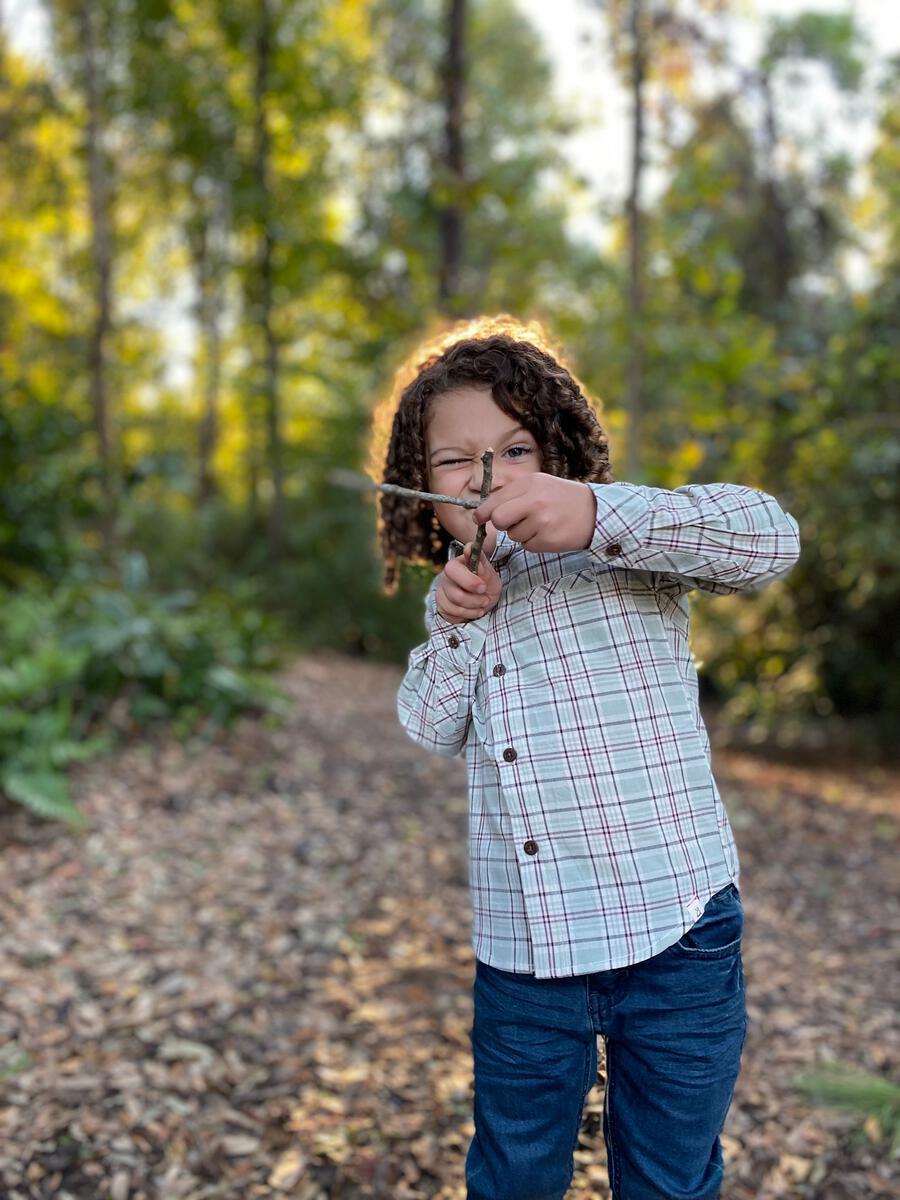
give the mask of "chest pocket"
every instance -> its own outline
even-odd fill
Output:
[[[622,667],[649,652],[649,643],[664,639],[663,621],[648,572],[614,570],[596,562],[576,559],[572,564],[574,568],[544,583],[526,588],[511,599],[507,615],[513,652],[519,668],[530,668],[537,673],[534,678],[553,678],[556,664],[572,656],[581,659],[585,653],[600,653],[600,663],[615,663]]]
[[[580,578],[594,575],[595,565],[589,559],[586,552],[575,552],[556,558],[549,567],[543,564],[522,569],[504,588],[504,602],[539,606],[543,599],[557,589],[567,590],[576,585]],[[551,573],[549,578],[541,578],[541,574],[547,570]]]

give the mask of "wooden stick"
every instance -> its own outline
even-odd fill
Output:
[[[487,448],[481,456],[483,465],[483,478],[479,503],[486,499],[490,493],[492,478],[492,466],[493,452],[492,448]],[[477,573],[478,564],[482,547],[486,533],[486,524],[479,524],[469,560],[469,568],[473,573]]]
[[[460,497],[422,491],[390,483],[377,483],[364,476],[343,468],[332,468],[327,475],[329,481],[340,486],[352,487],[362,490],[371,488],[390,493],[404,495],[425,500],[429,500],[458,505],[467,508],[477,508],[482,500],[466,499]]]
[[[483,477],[480,498],[476,500],[469,500],[460,497],[422,491],[390,483],[377,483],[361,475],[343,468],[332,468],[327,475],[329,481],[338,485],[356,488],[363,490],[371,488],[390,493],[410,496],[416,498],[458,505],[467,508],[477,508],[490,493],[492,481],[493,448],[488,448],[482,453]],[[477,528],[468,565],[470,571],[476,574],[484,540],[486,535],[486,524],[481,524]]]

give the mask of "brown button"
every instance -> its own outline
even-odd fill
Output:
[[[455,635],[450,635],[448,639],[448,645],[453,648],[457,648],[460,644],[460,639]]]
[[[503,757],[506,761],[511,762],[515,760],[517,756],[517,752],[514,748],[508,747],[503,750]]]
[[[501,663],[497,663],[493,668],[493,673],[496,677],[504,674],[506,670],[505,666]]]
[[[606,551],[607,555],[614,556],[620,555],[622,552],[622,546],[618,543],[612,543],[606,547]]]
[[[523,845],[523,849],[527,854],[532,855],[536,854],[538,850],[537,843],[533,840],[528,840]]]

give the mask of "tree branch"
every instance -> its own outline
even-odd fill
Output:
[[[340,486],[352,487],[362,490],[375,489],[390,493],[404,495],[416,498],[458,505],[468,508],[477,508],[482,501],[465,499],[460,497],[422,491],[390,483],[377,483],[361,475],[343,468],[336,468],[329,470],[327,477],[329,481]]]
[[[327,479],[334,484],[363,490],[374,489],[389,493],[409,496],[415,498],[451,504],[473,509],[478,507],[491,493],[493,449],[488,447],[482,454],[483,476],[480,498],[476,500],[471,500],[460,497],[422,491],[390,483],[377,483],[362,475],[344,468],[335,467],[328,472]],[[486,534],[486,523],[478,525],[467,568],[476,574],[481,551]]]
[[[479,504],[487,498],[490,493],[492,477],[493,448],[488,448],[482,453],[483,477]],[[486,524],[479,524],[474,541],[468,565],[472,573],[477,573],[479,559],[486,532]]]

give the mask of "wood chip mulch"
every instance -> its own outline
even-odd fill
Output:
[[[152,738],[72,769],[73,795],[90,824],[80,835],[9,805],[0,810],[0,1179],[2,1200],[107,1198],[114,1200],[195,1200],[290,1196],[306,1200],[465,1200],[464,1158],[472,1132],[472,982],[464,762],[429,755],[411,742],[397,723],[394,700],[402,669],[323,653],[296,660],[282,674],[295,708],[283,725],[249,717],[207,741]],[[790,763],[716,744],[713,767],[738,840],[745,919],[744,958],[750,1027],[735,1097],[723,1134],[727,1178],[721,1200],[885,1200],[900,1196],[900,1166],[874,1120],[813,1104],[791,1081],[800,1070],[836,1061],[900,1083],[900,1025],[897,1020],[900,879],[897,868],[900,771],[858,763]],[[602,1129],[603,1041],[598,1078],[585,1107],[571,1200],[609,1200]]]

